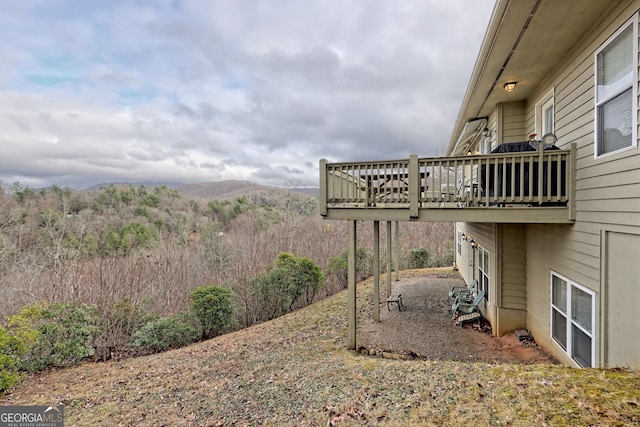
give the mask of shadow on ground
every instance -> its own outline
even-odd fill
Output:
[[[477,322],[460,326],[456,325],[449,315],[450,306],[447,302],[447,294],[452,285],[465,285],[461,278],[424,276],[420,277],[406,277],[392,283],[392,294],[402,294],[403,306],[400,312],[394,303],[389,312],[386,303],[380,304],[380,322],[373,322],[373,297],[368,298],[369,302],[366,309],[360,313],[358,321],[357,345],[365,351],[400,353],[415,353],[419,356],[429,360],[442,360],[499,363],[557,363],[551,356],[533,342],[521,343],[513,332],[499,338],[493,336],[483,328],[479,328]],[[384,294],[385,284],[381,283],[382,302],[386,298]]]

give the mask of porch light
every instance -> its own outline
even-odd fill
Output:
[[[517,83],[518,82],[508,82],[504,84],[504,90],[509,93],[514,91],[516,87]]]
[[[476,244],[475,240],[472,239],[470,243],[470,244],[472,248],[476,248],[477,246],[477,242]]]
[[[467,241],[467,237],[465,233],[461,233],[463,234],[461,236],[462,240]]]

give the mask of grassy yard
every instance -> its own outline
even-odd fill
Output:
[[[115,425],[181,425],[188,426],[211,425],[381,425],[392,426],[415,425],[502,425],[529,426],[640,425],[640,373],[618,370],[574,369],[551,365],[527,365],[394,360],[359,355],[346,350],[346,292],[341,293],[314,305],[269,322],[181,349],[151,356],[115,362],[92,364],[40,374],[27,379],[21,386],[0,398],[0,405],[34,405],[65,404],[66,425],[80,426]],[[363,312],[366,299],[372,292],[371,281],[358,285],[358,299]]]

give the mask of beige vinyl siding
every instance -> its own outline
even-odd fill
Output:
[[[499,290],[501,299],[499,303],[500,307],[508,309],[526,310],[526,270],[525,233],[525,229],[523,225],[513,224],[508,224],[502,225],[502,268],[501,277],[502,287],[500,291]]]
[[[555,85],[556,89],[555,117],[556,133],[559,138],[559,144],[564,148],[573,142],[581,141],[591,148],[591,159],[593,155],[593,144],[594,92],[594,68],[592,56],[585,56],[572,73],[568,74]]]
[[[527,253],[526,263],[527,281],[527,327],[532,333],[536,341],[564,363],[572,364],[572,362],[550,336],[550,274],[551,270],[558,272],[576,282],[596,292],[596,303],[600,292],[600,264],[599,260],[600,248],[600,233],[599,229],[588,224],[577,224],[573,226],[541,225],[528,225],[526,229]],[[600,333],[596,330],[596,340],[599,340]]]
[[[580,198],[583,202],[595,200],[596,201],[602,201],[610,199],[617,199],[621,197],[616,192],[612,192],[608,187],[602,187],[600,188],[591,188],[580,191]],[[640,182],[630,184],[626,184],[619,186],[620,190],[624,192],[623,196],[627,199],[640,199]]]
[[[497,115],[495,111],[489,116],[488,123],[488,129],[492,130],[491,143],[491,149],[495,148],[499,145],[498,141],[501,141],[501,136],[500,138],[501,132],[499,135],[498,128],[498,124]]]
[[[527,141],[527,136],[525,133],[525,119],[526,113],[525,109],[526,105],[524,101],[520,102],[515,102],[502,104],[502,142],[506,143],[513,142]]]
[[[478,278],[478,255],[479,249],[473,250],[470,245],[472,239],[480,246],[488,251],[490,259],[489,272],[489,300],[488,304],[481,304],[481,310],[486,318],[493,324],[496,319],[497,283],[498,281],[496,273],[498,264],[497,263],[498,257],[496,249],[496,224],[490,223],[460,223],[457,228],[468,236],[468,240],[462,242],[462,255],[459,259],[459,270],[468,285],[474,278]]]
[[[589,43],[577,46],[572,51],[566,64],[561,64],[557,71],[548,79],[548,86],[541,87],[527,104],[527,116],[526,121],[529,132],[534,129],[535,104],[551,87],[555,87],[555,124],[560,146],[564,148],[573,142],[577,143],[576,200],[576,220],[611,225],[640,226],[640,200],[636,199],[640,177],[640,156],[637,148],[615,155],[594,160],[594,53],[615,31],[637,12],[640,2],[636,1],[629,5],[619,8],[592,33],[582,38]]]
[[[601,365],[604,345],[603,328],[606,292],[607,248],[601,245],[603,233],[608,230],[635,235],[640,235],[640,147],[595,160],[594,155],[595,71],[594,56],[597,49],[640,9],[640,0],[634,0],[614,9],[609,16],[604,16],[592,32],[584,35],[578,45],[567,47],[566,60],[548,75],[545,80],[524,103],[515,102],[496,105],[495,111],[497,140],[501,142],[513,142],[525,140],[529,134],[535,132],[535,107],[550,91],[554,90],[554,124],[559,146],[565,150],[574,142],[577,148],[576,173],[576,222],[572,225],[498,225],[494,234],[500,240],[499,261],[494,248],[489,248],[480,233],[484,230],[489,238],[491,228],[484,225],[463,224],[468,233],[491,252],[492,270],[491,275],[493,295],[499,295],[499,302],[494,296],[489,305],[497,304],[506,311],[526,309],[526,326],[533,334],[536,341],[564,363],[574,364],[550,335],[550,276],[553,271],[594,292],[596,308],[595,334],[597,353],[596,364]],[[496,262],[502,262],[497,276],[501,283],[495,283],[497,269],[493,268]],[[518,259],[523,249],[526,253],[523,266]],[[632,313],[628,319],[615,319],[619,322],[632,321]],[[492,320],[491,305],[485,314]],[[526,293],[517,284],[525,282]]]
[[[603,244],[611,249],[606,256],[606,268],[603,274],[605,281],[603,288],[603,297],[607,302],[606,308],[603,313],[602,329],[608,333],[603,339],[601,359],[605,367],[630,367],[634,369],[640,369],[640,342],[637,338],[640,334],[640,322],[635,321],[635,314],[640,304],[640,294],[637,290],[640,286],[640,264],[628,261],[628,253],[635,253],[640,246],[640,234],[635,235],[624,233],[620,233],[608,230],[603,234]],[[630,321],[620,321],[628,317]]]

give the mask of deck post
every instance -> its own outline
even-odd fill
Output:
[[[400,267],[400,230],[399,226],[400,222],[399,221],[395,221],[395,262],[396,260],[395,269],[395,281],[399,281],[400,279],[399,275]]]
[[[545,188],[543,186],[545,181],[549,181],[543,177],[544,167],[544,143],[540,142],[539,148],[538,171],[538,201],[539,205],[542,205],[544,198],[544,192]],[[550,173],[551,169],[549,168],[548,172]]]
[[[419,160],[417,154],[411,154],[409,161],[409,182],[408,191],[410,207],[409,212],[411,218],[415,218],[419,216],[419,207],[420,187],[421,183],[419,165]]]
[[[319,179],[319,201],[318,203],[319,213],[322,217],[327,215],[327,196],[328,192],[327,169],[327,159],[320,159],[319,170],[320,174]]]
[[[387,234],[387,263],[386,286],[386,291],[387,297],[391,297],[392,288],[391,290],[392,274],[392,224],[391,220],[386,222]]]
[[[374,321],[379,323],[380,319],[380,238],[379,234],[380,224],[378,220],[373,222],[374,244],[374,252],[373,256],[374,270]]]
[[[355,350],[356,348],[356,316],[357,312],[356,295],[356,252],[357,244],[356,225],[357,221],[351,219],[348,224],[348,299],[347,303],[348,317],[348,349]]]
[[[576,143],[571,143],[570,148],[570,153],[569,158],[567,163],[568,171],[566,174],[567,182],[565,187],[567,190],[567,194],[569,198],[568,204],[569,210],[569,220],[576,220],[576,175],[577,153],[577,148]]]

